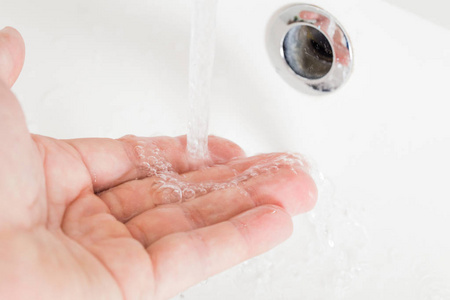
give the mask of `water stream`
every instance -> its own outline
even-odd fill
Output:
[[[189,86],[189,115],[187,139],[187,151],[193,165],[205,165],[209,158],[208,147],[208,132],[209,112],[210,90],[213,69],[215,49],[215,34],[216,12],[217,0],[192,0],[192,21],[190,51]]]

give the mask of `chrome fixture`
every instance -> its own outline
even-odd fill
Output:
[[[307,4],[298,4],[285,7],[276,12],[269,22],[267,27],[266,44],[270,58],[277,71],[288,83],[299,91],[317,94],[335,91],[346,82],[351,72],[353,64],[353,54],[348,35],[338,21],[326,11],[316,6]]]

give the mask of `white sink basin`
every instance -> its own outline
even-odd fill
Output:
[[[335,15],[346,29],[352,41],[355,55],[354,72],[348,83],[335,93],[322,97],[301,94],[289,87],[274,70],[267,56],[264,41],[266,23],[275,11],[292,2],[283,0],[219,1],[217,45],[212,97],[210,133],[234,140],[250,154],[278,151],[300,152],[312,157],[334,187],[334,194],[324,208],[318,207],[318,215],[331,208],[327,221],[334,235],[330,244],[317,253],[306,253],[318,248],[308,216],[297,217],[294,235],[288,242],[265,255],[213,278],[177,297],[187,299],[450,299],[450,195],[450,122],[449,113],[450,31],[381,1],[323,0],[313,2]],[[189,0],[158,1],[84,0],[77,1],[33,0],[10,0],[0,6],[0,26],[12,25],[22,32],[27,44],[27,58],[23,72],[14,89],[24,108],[31,131],[59,138],[98,136],[118,137],[130,133],[138,135],[177,135],[186,133],[190,18]],[[355,223],[340,224],[351,220],[342,216],[346,207],[354,217]],[[353,236],[366,230],[367,240]]]

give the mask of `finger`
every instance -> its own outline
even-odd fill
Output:
[[[134,180],[126,182],[104,191],[98,195],[106,204],[115,218],[122,222],[126,222],[133,217],[142,213],[159,205],[174,203],[180,203],[185,198],[192,198],[206,194],[212,190],[214,186],[225,182],[236,174],[231,168],[225,165],[219,165],[197,171],[202,175],[194,175],[198,172],[191,172],[188,177],[181,176],[175,173],[164,175],[164,179],[159,176],[148,177],[140,180]],[[207,183],[202,183],[196,184],[206,177]]]
[[[292,222],[289,214],[278,206],[261,206],[246,212],[228,221],[211,226],[187,232],[176,233],[159,240],[147,249],[153,264],[156,287],[155,295],[157,299],[168,298],[196,283],[252,257],[269,250],[289,237],[292,231]]]
[[[0,77],[0,99],[0,178],[3,178],[0,182],[0,227],[11,226],[29,227],[37,222],[42,220],[46,212],[45,203],[41,197],[45,193],[39,188],[46,186],[41,175],[43,172],[39,154],[31,138],[27,128],[23,112],[18,101],[3,78],[7,73],[3,67],[5,60],[3,60],[5,52],[5,32],[0,32]]]
[[[216,190],[222,190],[228,187],[236,187],[238,183],[243,181],[255,174],[263,172],[271,172],[275,175],[274,171],[281,167],[289,169],[294,168],[298,169],[299,174],[308,173],[308,166],[306,162],[297,155],[286,153],[275,153],[271,154],[265,154],[252,157],[234,159],[223,165],[217,165],[207,168],[186,173],[180,176],[174,173],[170,174],[164,178],[161,176],[152,177],[134,181],[127,182],[105,191],[98,195],[107,205],[115,217],[120,221],[124,222],[141,213],[158,205],[173,203],[178,203],[183,200],[187,200],[204,195]],[[301,178],[299,180],[306,183],[312,181]]]
[[[121,222],[125,222],[134,217],[142,213],[159,205],[174,203],[180,203],[190,193],[190,198],[206,194],[211,191],[216,182],[223,183],[230,178],[236,175],[231,168],[225,165],[219,165],[198,171],[202,175],[195,175],[195,172],[190,173],[190,177],[186,177],[173,173],[170,178],[163,179],[159,176],[148,177],[140,180],[133,180],[124,183],[98,194],[108,207],[114,217]],[[205,184],[196,184],[196,181],[191,181],[191,177],[198,182],[206,177],[209,182]],[[172,184],[170,181],[176,181]],[[207,172],[203,171],[210,170]]]
[[[25,55],[25,47],[23,39],[18,31],[11,27],[6,27],[0,31],[0,80],[4,81],[8,87],[11,87],[15,82],[18,77],[23,66]]]
[[[167,198],[163,191],[159,189],[158,178],[154,177],[150,177],[139,180],[133,180],[119,185],[111,189],[106,190],[98,195],[108,207],[114,217],[121,222],[125,222],[146,210],[154,208],[157,204]],[[169,200],[169,202],[177,202],[174,200]]]
[[[255,207],[263,205],[276,205],[286,210],[289,214],[294,215],[308,211],[314,206],[317,198],[317,193],[315,185],[311,177],[298,168],[294,170],[284,167],[275,172],[270,172],[258,175],[238,184],[234,187],[215,191],[192,200],[178,204],[164,205],[148,210],[131,219],[126,224],[132,235],[144,245],[148,246],[164,236],[174,233],[192,230],[222,222]]]
[[[225,164],[221,165],[217,165],[210,167],[184,173],[182,176],[183,180],[193,183],[215,182],[222,183],[226,182],[237,176],[241,173],[247,170],[253,166],[260,165],[264,161],[269,160],[279,154],[263,154],[259,155],[250,157],[243,157],[231,160]]]
[[[171,171],[177,173],[182,173],[190,171],[190,166],[189,159],[186,153],[186,136],[176,137],[177,138],[165,137],[144,138],[132,136],[128,136],[118,140],[106,139],[87,139],[67,140],[66,142],[75,148],[81,156],[91,176],[93,185],[95,191],[99,192],[130,180],[142,178],[164,172]],[[210,155],[213,163],[217,163],[229,160],[235,157],[242,157],[244,154],[241,148],[228,140],[212,136],[209,139],[209,145]]]
[[[113,218],[104,203],[94,194],[83,194],[68,206],[61,227],[62,231],[70,238],[68,242],[76,249],[75,254],[82,261],[90,262],[85,265],[87,275],[95,285],[103,286],[108,291],[103,291],[103,299],[113,299],[109,294],[122,293],[124,299],[149,299],[153,288],[152,272],[151,263],[145,250],[130,234],[124,225]],[[104,280],[97,282],[99,278]]]
[[[181,176],[185,181],[196,183],[211,181],[224,182],[246,171],[250,174],[255,173],[272,168],[276,169],[281,166],[288,167],[292,167],[294,166],[308,173],[310,168],[308,163],[304,158],[297,154],[289,153],[270,153],[268,154],[262,154],[250,157],[241,157],[232,160],[223,165],[218,165],[211,167],[185,173]]]
[[[299,184],[304,186],[304,195],[295,190],[298,199],[315,198],[317,193],[314,183],[308,175],[309,168],[305,161],[291,154],[281,153],[259,155],[254,157],[235,159],[224,165],[219,165],[178,176],[174,174],[172,178],[165,178],[165,181],[158,177],[152,177],[125,183],[104,192],[98,195],[107,205],[114,216],[119,220],[123,222],[159,205],[173,203],[180,203],[183,199],[193,203],[197,203],[191,198],[199,197],[214,191],[228,188],[243,189],[237,185],[258,173],[267,173],[260,178],[263,182],[259,184],[267,185],[274,184],[274,177],[285,176],[284,182],[280,182],[282,185]],[[228,207],[224,201],[219,201],[218,206],[220,210]],[[206,199],[220,195],[220,193],[214,193],[211,197],[207,195]],[[253,178],[248,184],[250,188],[252,183],[258,181]],[[285,173],[275,172],[284,167]],[[233,196],[238,195],[240,191],[236,191]],[[275,186],[273,190],[277,191],[279,187]],[[290,196],[285,199],[295,199],[295,198]],[[292,168],[297,171],[292,172]],[[236,207],[237,203],[232,206]]]
[[[164,179],[159,176],[148,177],[143,179],[129,181],[97,194],[106,204],[115,218],[122,222],[126,222],[133,217],[142,213],[159,205],[174,203],[179,203],[190,193],[190,198],[206,194],[212,190],[214,182],[223,183],[237,175],[233,169],[226,165],[217,165],[212,167],[192,172],[187,176],[180,176],[174,172],[170,174],[164,175]],[[208,184],[195,184],[203,181],[208,181]],[[196,175],[197,171],[202,174]],[[170,182],[175,180],[175,184]]]

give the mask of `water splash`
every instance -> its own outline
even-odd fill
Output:
[[[326,299],[330,296],[334,299],[347,299],[348,291],[354,289],[356,285],[355,281],[365,270],[364,251],[368,244],[368,237],[366,228],[363,222],[363,212],[352,203],[336,198],[333,183],[314,167],[312,175],[319,189],[319,199],[314,210],[307,214],[307,223],[310,227],[304,229],[310,231],[310,239],[307,245],[306,271],[304,275],[310,279],[309,283],[319,291],[317,299]],[[320,287],[322,280],[327,283],[321,292]]]

